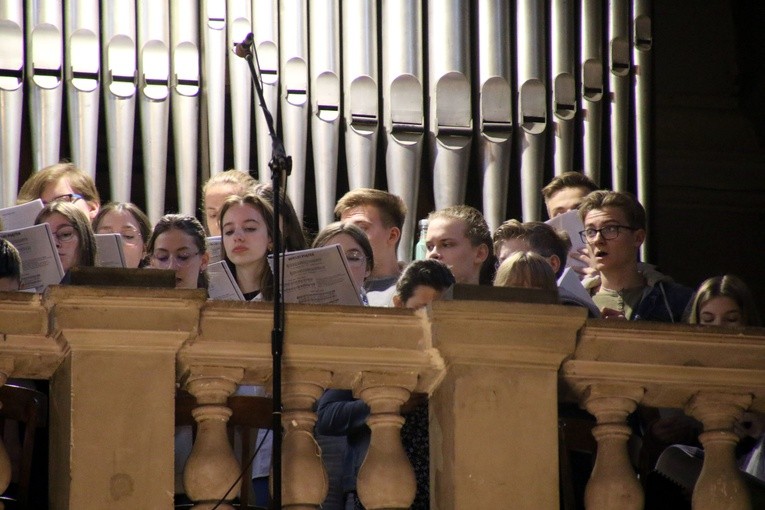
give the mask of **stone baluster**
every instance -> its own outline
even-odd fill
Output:
[[[407,457],[401,442],[401,428],[405,420],[400,413],[401,406],[408,400],[416,382],[416,376],[409,374],[385,374],[364,373],[354,392],[370,406],[370,415],[367,422],[371,430],[371,438],[368,452],[358,475],[357,490],[360,499],[367,510],[410,508],[416,493],[416,481],[414,471]]]
[[[592,432],[598,444],[595,465],[585,491],[585,505],[588,510],[608,510],[618,508],[622,510],[642,510],[644,503],[643,491],[630,462],[627,446],[631,431],[626,422],[628,415],[635,410],[644,393],[644,388],[622,385],[595,384],[589,387],[584,396],[586,410],[596,417],[597,423]]]
[[[186,389],[196,398],[198,406],[191,412],[197,423],[197,434],[191,452],[184,469],[183,482],[187,494],[195,503],[194,510],[210,510],[222,497],[226,502],[216,508],[223,510],[234,509],[229,503],[238,495],[241,482],[238,482],[228,495],[224,496],[240,474],[240,468],[228,438],[227,423],[232,411],[226,405],[228,397],[234,393],[243,376],[243,370],[232,368],[192,367],[186,382]]]
[[[292,368],[285,371],[282,387],[282,400],[283,406],[282,423],[284,431],[282,450],[282,507],[292,510],[306,510],[318,508],[327,496],[328,488],[328,478],[321,457],[321,451],[312,433],[318,416],[313,410],[316,402],[330,382],[331,373],[325,370],[297,369]]]
[[[734,424],[751,404],[753,396],[710,392],[700,392],[693,397],[687,406],[686,412],[703,423],[704,431],[699,437],[704,449],[704,461],[702,469],[693,492],[693,510],[751,510],[751,505],[748,490],[736,465],[734,450],[739,438],[733,431]]]

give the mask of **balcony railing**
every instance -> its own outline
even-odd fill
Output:
[[[284,466],[283,505],[296,509],[318,508],[327,491],[326,478],[313,436],[314,404],[326,387],[349,388],[370,405],[371,447],[358,481],[358,493],[367,509],[407,508],[414,497],[414,476],[400,442],[400,407],[413,391],[430,395],[431,500],[440,510],[485,508],[558,510],[558,398],[575,399],[598,420],[593,432],[598,444],[597,461],[585,495],[590,509],[643,508],[643,493],[628,457],[626,416],[639,405],[681,408],[704,424],[705,465],[694,494],[694,509],[748,508],[748,496],[734,465],[732,425],[744,410],[765,412],[765,330],[737,330],[586,320],[584,310],[554,305],[468,301],[436,302],[430,311],[287,305],[283,382]],[[174,395],[178,385],[196,396],[197,439],[185,472],[186,493],[196,501],[216,501],[228,488],[240,469],[226,439],[227,399],[241,384],[271,384],[270,338],[272,314],[269,304],[208,302],[200,291],[52,286],[45,295],[0,294],[0,371],[5,377],[50,379],[50,508],[55,509],[171,509],[173,504]]]

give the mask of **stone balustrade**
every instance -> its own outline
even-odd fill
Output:
[[[467,301],[436,302],[430,311],[287,305],[283,370],[283,505],[292,509],[318,509],[327,491],[327,479],[313,435],[314,404],[326,388],[349,388],[370,406],[371,450],[359,475],[358,492],[367,509],[407,508],[415,496],[414,476],[400,442],[401,406],[413,391],[430,395],[431,502],[438,510],[480,508],[558,509],[558,406],[559,398],[576,401],[596,418],[597,461],[586,494],[588,509],[643,508],[643,492],[629,461],[627,443],[631,433],[625,418],[638,406],[681,408],[704,424],[705,465],[694,494],[695,508],[748,508],[748,497],[733,463],[733,424],[744,410],[765,411],[765,330],[734,331],[709,328],[586,320],[582,309],[552,305]],[[271,307],[264,303],[207,302],[200,291],[122,288],[52,287],[44,295],[0,293],[0,383],[5,377],[50,379],[50,500],[52,509],[173,508],[174,394],[179,386],[196,397],[197,437],[183,476],[186,491],[200,509],[211,508],[236,479],[239,467],[226,437],[227,399],[239,385],[271,385]],[[0,486],[8,472],[0,450]]]

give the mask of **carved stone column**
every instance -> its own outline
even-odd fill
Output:
[[[644,394],[644,389],[640,387],[614,384],[595,384],[589,387],[583,398],[586,409],[597,418],[597,423],[592,432],[598,444],[597,455],[592,474],[585,491],[585,505],[588,510],[608,510],[618,508],[624,510],[643,510],[644,496],[641,486],[631,465],[626,444],[632,432],[626,424],[627,415],[634,411]]]
[[[183,479],[186,492],[190,499],[195,502],[194,510],[207,510],[214,507],[217,501],[222,499],[226,502],[232,501],[239,493],[241,481],[237,482],[233,489],[226,495],[239,476],[240,468],[228,438],[227,423],[232,411],[226,405],[228,397],[234,393],[243,375],[243,370],[236,368],[204,367],[199,368],[193,366],[184,386],[196,398],[198,406],[191,412],[197,423],[197,433],[191,452],[184,469]],[[233,509],[231,505],[224,503],[217,507],[224,510]]]
[[[753,396],[708,392],[700,392],[689,402],[686,411],[704,424],[704,432],[699,436],[705,452],[703,467],[693,492],[693,510],[751,510],[751,504],[747,488],[736,465],[734,451],[739,438],[733,431],[733,425],[751,404]]]
[[[410,508],[415,497],[416,489],[415,474],[402,445],[400,432],[405,420],[400,414],[401,407],[408,399],[417,382],[416,376],[411,374],[379,374],[364,372],[361,380],[354,392],[370,406],[370,415],[367,422],[371,430],[370,448],[358,475],[357,489],[360,500],[368,510],[405,508]]]
[[[330,371],[292,368],[285,371],[282,387],[283,414],[282,421],[284,432],[282,448],[282,507],[292,510],[308,510],[318,508],[326,497],[328,489],[328,478],[321,457],[321,451],[314,437],[313,432],[317,417],[313,410],[316,402],[330,382],[331,375]]]

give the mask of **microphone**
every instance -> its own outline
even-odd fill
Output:
[[[238,57],[243,58],[247,58],[247,56],[251,55],[251,49],[253,42],[254,36],[250,31],[247,35],[243,41],[239,43],[235,43],[233,51]]]

